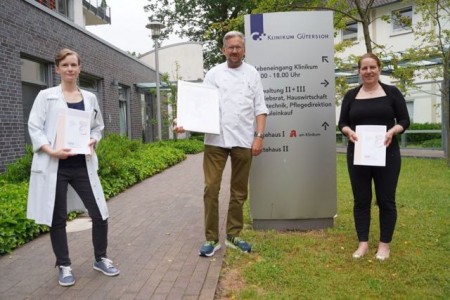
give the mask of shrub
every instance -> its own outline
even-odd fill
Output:
[[[15,248],[33,239],[42,232],[48,231],[48,227],[44,225],[37,225],[31,220],[26,218],[27,193],[28,189],[28,183],[26,182],[10,184],[11,183],[2,182],[0,188],[0,254],[4,254],[10,252]]]
[[[204,140],[204,134],[202,133],[191,132],[190,140],[195,140],[203,142]]]
[[[144,144],[140,141],[127,139],[116,134],[108,134],[99,144],[97,148],[97,154],[99,158],[99,176],[107,199],[123,191],[130,186],[163,170],[178,163],[186,158],[186,153],[197,153],[203,151],[203,144],[198,141],[169,141]],[[26,155],[7,167],[7,171],[0,176],[0,255],[10,252],[17,247],[33,239],[41,233],[49,230],[46,225],[38,225],[33,221],[26,218],[26,210],[29,176],[31,167],[32,153],[31,147],[27,147]],[[69,220],[75,218],[77,213],[73,212],[68,215]]]
[[[421,144],[426,141],[436,139],[440,139],[441,137],[441,133],[408,133],[407,136],[407,143],[410,144],[414,144],[418,145]],[[442,127],[441,124],[432,123],[428,123],[420,124],[412,123],[408,129],[409,130],[441,130]]]
[[[110,134],[99,145],[97,152],[99,159],[99,176],[104,190],[105,196],[108,199],[140,181],[153,175],[187,158],[182,150],[174,148],[171,143],[159,142],[148,144],[144,144],[140,141],[131,141],[116,134]]]
[[[25,155],[17,160],[16,162],[7,166],[6,171],[3,176],[7,181],[12,183],[15,182],[17,183],[22,182],[28,182],[30,175],[31,166],[33,154],[31,145],[27,145],[26,148]]]
[[[425,148],[437,148],[442,149],[442,139],[440,138],[438,139],[434,139],[428,140],[423,142],[422,145]]]
[[[198,153],[203,151],[204,147],[203,140],[203,136],[201,136],[201,140],[197,138],[190,139],[188,140],[185,139],[173,140],[164,141],[160,142],[162,145],[166,145],[172,147],[182,150],[186,154],[193,154]]]

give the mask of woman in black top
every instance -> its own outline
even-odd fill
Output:
[[[405,100],[401,92],[394,86],[384,84],[379,81],[381,70],[381,63],[378,57],[370,52],[361,57],[358,63],[358,71],[363,84],[348,91],[343,99],[338,127],[349,140],[347,151],[347,163],[354,199],[354,221],[359,243],[358,249],[353,253],[353,258],[360,258],[369,252],[368,242],[370,223],[372,195],[372,179],[374,183],[376,199],[379,209],[380,231],[380,238],[375,259],[382,260],[389,258],[390,252],[389,244],[392,239],[397,217],[395,198],[396,188],[400,171],[401,161],[400,151],[396,135],[401,133],[409,127],[410,121]],[[354,144],[358,139],[354,128],[358,125],[385,125],[387,130],[384,141],[386,148],[386,167],[374,166],[354,165]]]

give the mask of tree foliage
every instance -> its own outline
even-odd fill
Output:
[[[163,31],[162,35],[163,39],[171,33],[178,35],[180,37],[188,37],[191,41],[202,42],[204,46],[204,64],[206,68],[224,60],[221,53],[223,35],[232,28],[230,22],[245,14],[250,13],[255,6],[256,1],[248,0],[226,0],[222,1],[210,0],[148,0],[149,4],[144,7],[144,11],[153,13],[152,17],[161,20],[166,27]],[[244,29],[234,27],[232,29]]]
[[[377,44],[371,37],[369,27],[371,23],[375,21],[371,12],[375,4],[375,0],[333,0],[331,1],[308,1],[310,5],[305,5],[305,1],[293,3],[293,7],[300,9],[327,9],[335,12],[335,29],[342,28],[350,21],[360,23],[363,30],[364,41],[367,53],[376,50],[381,59],[389,58],[390,67],[392,72],[390,76],[398,80],[397,86],[405,93],[410,88],[419,89],[415,84],[415,79],[420,78],[440,84],[440,90],[442,106],[442,116],[444,144],[444,149],[446,149],[447,165],[450,166],[450,109],[449,101],[450,85],[450,32],[449,28],[450,20],[450,0],[414,0],[414,13],[420,20],[412,24],[410,18],[402,17],[399,13],[380,17],[387,22],[396,22],[413,30],[416,40],[416,44],[400,53],[391,51],[386,45]],[[337,95],[340,96],[347,88],[346,79],[338,77],[336,81]],[[343,69],[351,69],[353,64],[335,58],[336,66]],[[336,52],[341,51],[352,44],[345,43],[336,45]],[[431,66],[423,65],[422,61],[438,62]]]
[[[202,0],[185,1],[175,0],[149,0],[150,4],[145,7],[146,11],[152,11],[156,17],[164,21],[167,27],[163,34],[174,33],[182,37],[188,37],[192,40],[204,43],[205,68],[208,68],[224,59],[220,52],[222,45],[222,37],[229,30],[244,30],[244,15],[250,13],[262,13],[288,11],[329,10],[334,11],[334,28],[336,33],[345,27],[350,22],[355,22],[361,25],[366,52],[377,52],[381,59],[389,60],[391,76],[398,80],[397,86],[405,93],[414,86],[415,79],[418,75],[425,79],[431,80],[441,84],[440,90],[442,97],[442,119],[448,163],[450,167],[449,141],[450,123],[449,119],[450,109],[449,105],[450,61],[450,35],[448,24],[450,20],[450,0],[414,0],[414,14],[420,14],[422,19],[418,22],[411,24],[411,19],[395,15],[382,16],[381,19],[386,22],[394,21],[412,28],[417,40],[417,44],[401,53],[392,51],[387,45],[378,44],[371,36],[370,26],[377,19],[371,12],[376,4],[376,0],[297,0],[232,0],[224,1]],[[358,55],[350,55],[345,61],[336,56],[335,60],[336,68],[345,71],[354,71]],[[343,93],[349,88],[345,77],[336,77],[336,91],[337,99],[342,98]],[[335,45],[335,52],[340,53],[352,45],[352,41],[347,40]],[[432,67],[420,66],[419,62],[425,60],[440,61],[441,63]]]
[[[450,106],[449,102],[450,94],[450,4],[450,0],[436,0],[432,1],[426,0],[415,0],[415,13],[421,16],[420,20],[413,28],[416,39],[416,44],[406,50],[403,56],[404,60],[412,62],[419,67],[421,77],[426,80],[436,82],[440,87],[442,111],[442,124],[444,140],[444,147],[446,151],[447,164],[450,168]],[[438,64],[430,66],[422,65],[422,61],[435,62]]]

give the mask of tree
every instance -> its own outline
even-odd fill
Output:
[[[334,12],[334,26],[335,32],[345,28],[349,22],[353,22],[361,24],[363,29],[365,46],[367,52],[373,52],[374,49],[383,49],[383,46],[375,43],[371,38],[369,28],[373,21],[371,11],[374,5],[374,0],[355,0],[351,1],[345,0],[331,0],[327,1],[321,0],[307,0],[303,1],[281,0],[259,0],[255,9],[251,13],[261,13],[287,11],[330,10]],[[337,68],[343,71],[354,71],[358,56],[354,55],[347,62],[335,56],[335,64]],[[336,77],[336,103],[338,104],[349,87],[346,77]],[[352,41],[348,40],[335,45],[335,52],[342,52],[348,47],[352,45]],[[243,28],[243,18],[238,20],[238,23],[233,26],[236,28]]]
[[[187,37],[193,41],[204,43],[204,64],[207,69],[212,66],[224,60],[221,52],[223,35],[229,30],[229,22],[244,14],[250,13],[255,6],[255,1],[249,0],[227,0],[223,1],[207,0],[147,0],[151,3],[144,7],[145,12],[153,12],[153,17],[162,21],[166,27],[163,31],[162,38],[167,37],[171,32],[181,37]]]
[[[440,84],[440,88],[442,111],[443,147],[446,153],[447,164],[450,168],[450,107],[449,103],[450,85],[450,32],[448,24],[450,24],[450,0],[414,0],[414,12],[422,18],[412,27],[411,19],[395,16],[398,22],[413,29],[418,44],[400,53],[390,51],[383,45],[376,44],[370,37],[369,25],[373,22],[370,12],[374,5],[374,0],[363,1],[365,0],[343,1],[327,1],[325,6],[316,6],[315,9],[329,9],[335,11],[337,19],[341,18],[346,21],[351,20],[361,24],[363,29],[364,39],[367,52],[371,52],[376,48],[384,57],[389,57],[392,70],[391,76],[399,80],[398,86],[404,93],[409,88],[419,89],[414,83],[417,76]],[[438,61],[442,63],[431,67],[421,65],[421,61]],[[383,21],[392,22],[391,16],[384,16]],[[341,79],[341,85],[337,81],[336,86],[341,88],[346,85]],[[302,7],[302,3],[295,3],[296,8]],[[342,47],[347,45],[337,45]],[[350,1],[352,5],[348,5]]]
[[[139,52],[133,51],[134,52],[127,51],[127,55],[128,53],[131,57],[132,56],[136,58],[139,58],[141,54]]]
[[[440,87],[442,119],[443,139],[447,162],[447,166],[450,167],[450,107],[449,103],[450,83],[450,0],[436,0],[432,1],[426,0],[415,0],[415,13],[421,15],[421,20],[415,24],[413,29],[416,39],[417,45],[407,49],[403,55],[403,60],[410,62],[416,66],[420,66],[422,61],[433,61],[438,63],[430,67],[424,66],[419,69],[419,74],[423,79],[435,81]]]
[[[336,31],[345,28],[349,22],[357,22],[362,27],[366,52],[377,52],[381,59],[388,58],[391,70],[390,76],[398,80],[397,86],[405,93],[412,88],[417,88],[414,84],[414,78],[418,74],[439,82],[441,77],[442,113],[443,133],[448,164],[450,167],[450,140],[449,135],[450,129],[449,116],[450,110],[449,103],[450,75],[449,71],[450,57],[449,50],[450,34],[448,29],[444,29],[443,24],[450,21],[450,0],[414,0],[415,11],[422,13],[423,20],[413,27],[414,31],[421,43],[430,46],[426,48],[415,47],[401,53],[394,53],[384,45],[377,44],[370,36],[370,26],[374,20],[372,11],[375,6],[375,0],[308,0],[300,1],[284,0],[226,1],[198,0],[194,1],[166,0],[159,2],[155,0],[149,0],[152,4],[148,5],[145,9],[155,11],[157,17],[165,16],[164,20],[168,22],[168,32],[173,32],[183,36],[187,36],[195,41],[206,42],[205,53],[205,66],[209,67],[218,62],[223,60],[220,50],[222,43],[221,39],[224,33],[230,30],[239,30],[243,31],[244,23],[243,15],[250,13],[260,13],[299,10],[329,10],[334,11],[334,27]],[[336,67],[341,70],[354,71],[358,56],[353,55],[346,62],[335,56]],[[336,89],[337,104],[348,87],[346,77],[336,77]],[[423,59],[439,59],[443,64],[434,68],[419,68],[417,63]],[[353,41],[345,41],[335,45],[335,52],[341,52],[351,45]],[[400,22],[407,26],[411,27],[410,18],[396,18],[396,22]],[[383,21],[391,22],[391,16],[382,16]],[[181,29],[175,29],[175,24],[179,24]]]

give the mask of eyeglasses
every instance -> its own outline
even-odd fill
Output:
[[[229,51],[232,51],[237,50],[235,51],[240,51],[244,48],[240,46],[230,46],[225,48]]]

